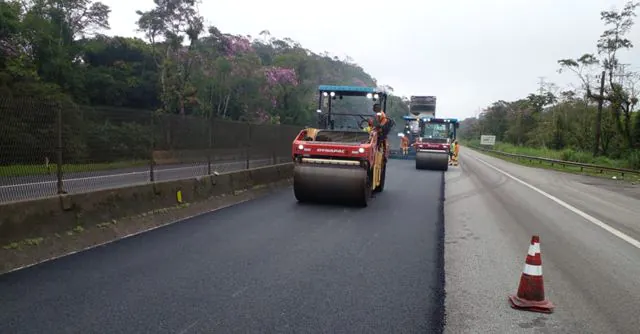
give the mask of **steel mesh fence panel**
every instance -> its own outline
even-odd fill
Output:
[[[150,125],[151,112],[146,111],[110,108],[80,107],[71,103],[63,105],[63,116],[61,129],[62,135],[63,179],[63,192],[72,193],[120,187],[145,183],[149,181],[149,171],[152,127]]]
[[[55,195],[57,191],[58,158],[57,149],[57,130],[59,104],[51,100],[37,100],[26,98],[14,98],[2,96],[0,100],[0,113],[1,117],[0,130],[0,201],[10,201]]]
[[[25,200],[59,194],[91,191],[128,186],[149,182],[182,179],[264,166],[291,161],[291,143],[300,130],[301,126],[254,124],[201,117],[159,113],[146,110],[106,107],[79,106],[69,101],[21,98],[0,97],[1,132],[0,141],[0,202]]]

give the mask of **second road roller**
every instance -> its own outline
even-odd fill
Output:
[[[385,183],[387,162],[389,155],[387,137],[395,122],[384,114],[387,103],[387,92],[384,88],[320,85],[319,89],[318,124],[317,128],[310,127],[303,129],[293,141],[292,154],[294,165],[293,189],[296,199],[300,202],[329,202],[352,205],[367,206],[373,193],[383,191]]]
[[[456,131],[459,126],[457,119],[424,118],[420,120],[420,134],[413,145],[416,151],[416,161],[415,165],[417,169],[439,170],[448,171],[451,144],[456,138]]]

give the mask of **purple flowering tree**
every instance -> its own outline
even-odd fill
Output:
[[[250,42],[246,37],[221,33],[217,28],[212,26],[208,29],[209,35],[202,39],[202,47],[200,51],[203,56],[202,66],[199,72],[198,97],[202,110],[210,117],[226,118],[230,117],[236,119],[240,115],[228,115],[231,105],[240,106],[242,110],[248,107],[240,105],[246,100],[245,96],[249,94],[243,87],[243,82],[257,76],[256,72],[259,67],[259,63],[256,58]]]
[[[358,78],[353,78],[352,81],[354,86],[365,87],[369,86],[362,80]]]
[[[242,36],[236,35],[232,35],[226,34],[222,40],[222,45],[224,54],[228,58],[235,58],[241,55],[249,54],[254,52],[251,42],[248,38]]]
[[[299,84],[299,80],[295,70],[293,69],[274,66],[264,67],[262,71],[265,79],[265,83],[261,90],[261,95],[268,99],[264,109],[257,110],[257,115],[258,121],[278,124],[280,118],[277,112],[279,107],[283,104],[285,104],[288,96],[291,92],[291,88],[297,87]]]

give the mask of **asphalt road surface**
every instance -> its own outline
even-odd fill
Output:
[[[392,161],[389,166],[386,189],[365,208],[297,204],[290,189],[270,196],[228,208],[108,245],[5,275],[0,276],[0,333],[48,333],[297,333],[314,332],[337,333],[436,333],[441,332],[444,308],[442,172],[416,171],[412,161]]]
[[[415,170],[411,161],[391,161],[386,189],[365,209],[297,204],[288,190],[112,244],[0,277],[0,332],[81,333],[85,332],[142,333],[280,332],[325,332],[436,333],[443,329],[447,333],[637,333],[640,325],[640,187],[618,181],[562,173],[516,165],[462,148],[460,167],[451,167],[446,174],[444,240],[440,213],[441,173]],[[553,314],[532,313],[510,309],[506,296],[516,293],[530,239],[533,234],[540,236],[546,297],[557,306]]]
[[[452,168],[446,175],[445,231],[446,313],[446,333],[640,333],[640,241],[640,187],[614,180],[596,178],[519,166],[463,148],[461,152],[460,168]],[[531,237],[534,233],[540,236],[546,297],[557,306],[554,314],[531,313],[510,309],[506,295],[516,293]]]
[[[149,182],[150,178],[148,166],[114,170],[76,173],[70,173],[63,176],[64,183],[63,188],[67,193],[73,193],[91,191],[127,186]],[[57,191],[57,183],[55,175],[48,175],[30,176],[11,178],[0,178],[0,202],[4,202],[37,198],[55,195]],[[165,165],[156,167],[154,174],[156,181],[167,181],[207,175],[208,171],[207,163],[202,164],[180,165]],[[212,164],[212,171],[225,172],[246,169],[246,161],[233,161]],[[250,168],[265,166],[272,164],[272,159],[250,160]]]

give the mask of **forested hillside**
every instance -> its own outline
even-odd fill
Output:
[[[640,89],[640,73],[629,70],[630,64],[620,64],[619,57],[621,53],[633,47],[633,42],[626,37],[633,26],[637,3],[629,2],[622,10],[603,11],[600,16],[606,28],[596,43],[597,53],[583,55],[575,59],[558,59],[558,70],[576,78],[575,88],[562,89],[553,84],[541,85],[540,90],[515,101],[498,101],[485,108],[479,116],[461,121],[460,137],[470,140],[478,140],[481,134],[495,135],[502,149],[514,152],[532,152],[569,160],[614,164],[634,168],[640,168],[640,117],[637,112],[638,96]]]
[[[125,37],[103,35],[108,29],[109,7],[89,0],[37,0],[23,1],[11,0],[0,3],[0,93],[4,96],[39,98],[56,96],[60,98],[67,96],[79,104],[145,109],[177,114],[271,123],[302,124],[315,121],[316,86],[320,84],[338,84],[366,86],[378,85],[376,81],[360,67],[352,62],[328,55],[315,53],[287,38],[273,38],[266,29],[256,37],[235,35],[219,31],[216,27],[205,27],[193,0],[156,1],[157,7],[147,12],[139,12],[138,27],[147,40]],[[395,98],[394,109],[404,107],[399,98]]]
[[[252,37],[222,32],[214,26],[206,27],[194,0],[155,1],[156,7],[146,12],[138,11],[137,27],[145,39],[108,35],[110,9],[104,4],[90,0],[11,0],[0,2],[0,112],[3,120],[0,125],[0,165],[41,163],[61,154],[57,161],[74,164],[148,159],[150,151],[219,149],[262,145],[265,149],[283,148],[281,155],[286,155],[290,141],[302,125],[316,125],[317,86],[321,84],[379,86],[375,79],[351,60],[311,51],[289,38],[274,38],[267,29]],[[407,107],[400,97],[392,97],[386,112],[396,117],[406,113]],[[237,121],[256,124],[255,132],[239,125],[232,131],[220,121]],[[297,125],[257,131],[260,125]],[[282,133],[278,140],[267,138],[270,132]],[[208,159],[200,153],[199,159]]]

